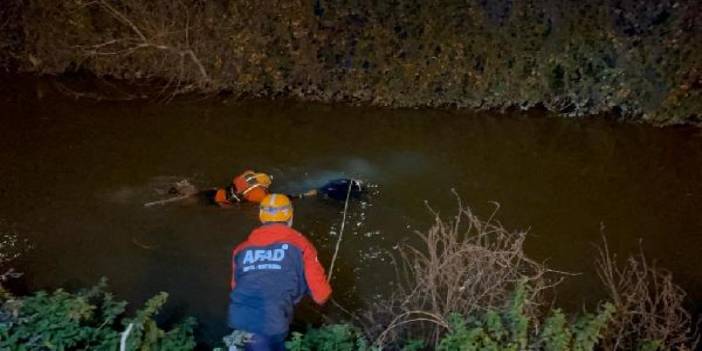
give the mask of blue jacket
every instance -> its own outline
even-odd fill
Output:
[[[317,303],[324,304],[331,294],[331,288],[326,280],[324,269],[318,261],[316,249],[303,235],[284,224],[266,224],[254,230],[247,239],[232,251],[232,274],[228,324],[232,328],[266,336],[287,335],[293,316],[294,305],[300,301],[304,295],[309,294]]]

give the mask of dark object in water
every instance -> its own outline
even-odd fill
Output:
[[[366,191],[365,190],[362,184],[359,180],[344,178],[339,179],[335,179],[328,182],[317,190],[319,193],[324,195],[329,198],[340,201],[345,201],[348,193],[350,197],[357,198]],[[349,187],[351,187],[350,194],[349,193]]]

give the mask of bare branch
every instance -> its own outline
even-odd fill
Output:
[[[404,280],[399,283],[399,291],[387,301],[373,305],[373,309],[365,315],[369,325],[377,326],[366,330],[367,336],[379,346],[386,346],[409,336],[423,339],[435,344],[448,328],[446,321],[451,314],[469,315],[503,307],[511,298],[516,285],[526,280],[533,289],[528,292],[526,313],[531,316],[538,316],[544,297],[543,290],[552,288],[562,280],[560,272],[550,270],[526,256],[522,248],[526,237],[526,232],[511,232],[502,227],[495,219],[497,208],[491,215],[489,221],[483,221],[473,214],[470,208],[462,206],[459,199],[459,213],[450,221],[445,221],[427,205],[435,219],[434,224],[426,231],[416,233],[421,244],[417,246],[405,246],[400,251],[399,265],[407,269]]]
[[[606,328],[602,346],[604,350],[625,350],[638,349],[642,341],[659,342],[662,349],[669,349],[694,350],[700,338],[692,317],[683,306],[686,294],[684,290],[673,282],[672,274],[649,263],[641,246],[638,255],[629,257],[624,266],[618,266],[615,256],[611,254],[606,238],[602,233],[602,246],[598,247],[599,255],[596,263],[598,276],[615,305],[616,309],[610,328]]]
[[[86,6],[96,6],[104,10],[113,18],[128,27],[131,34],[126,34],[122,37],[110,38],[102,42],[91,45],[76,45],[86,56],[95,58],[115,56],[125,57],[138,54],[146,49],[164,53],[155,57],[156,61],[153,66],[156,71],[163,69],[171,70],[171,66],[178,65],[177,75],[170,78],[162,89],[174,88],[172,96],[189,87],[212,88],[212,80],[203,63],[195,52],[190,46],[192,33],[190,9],[179,1],[180,7],[171,9],[174,13],[173,18],[164,19],[162,14],[152,14],[148,7],[142,6],[136,2],[124,1],[124,10],[119,9],[106,0],[97,0],[82,4]],[[185,80],[195,84],[184,85]],[[140,58],[148,57],[141,53]],[[127,13],[135,18],[130,18]],[[135,78],[141,78],[140,74]]]
[[[103,0],[98,0],[98,4],[106,8],[110,12],[119,20],[128,25],[142,41],[146,42],[148,41],[146,37],[132,21],[119,11],[105,1]]]

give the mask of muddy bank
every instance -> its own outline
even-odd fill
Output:
[[[699,123],[702,106],[702,27],[699,23],[702,5],[697,1],[628,2],[619,0],[550,2],[546,0],[425,2],[415,1],[369,3],[352,1],[276,1],[267,7],[250,0],[187,1],[84,1],[10,0],[0,5],[0,65],[7,70],[49,74],[86,71],[99,76],[130,80],[160,79],[166,95],[196,91],[224,91],[237,96],[293,97],[305,100],[356,103],[396,107],[453,107],[483,110],[491,109],[544,107],[563,116],[574,117],[613,111],[625,118],[660,124]]]

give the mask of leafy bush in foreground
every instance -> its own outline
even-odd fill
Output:
[[[610,304],[604,304],[597,314],[586,314],[577,318],[574,323],[568,323],[564,314],[559,310],[555,309],[547,319],[542,324],[533,319],[529,319],[524,313],[524,297],[523,288],[516,292],[513,302],[506,311],[499,312],[493,310],[489,311],[480,318],[470,318],[466,319],[455,314],[450,321],[451,327],[450,331],[440,342],[437,349],[445,351],[456,350],[527,350],[566,351],[570,350],[579,351],[593,350],[614,311],[614,307]],[[541,329],[535,326],[541,324]]]
[[[525,312],[526,295],[522,285],[514,294],[511,304],[502,310],[491,309],[482,314],[465,316],[456,313],[450,317],[447,333],[439,340],[438,345],[431,345],[421,340],[409,340],[400,345],[396,345],[389,347],[405,350],[415,350],[428,348],[442,351],[505,350],[585,351],[594,350],[614,312],[614,306],[609,303],[602,305],[598,313],[579,316],[574,322],[570,323],[562,312],[556,308],[544,321],[539,321],[534,317],[529,317]],[[367,351],[384,349],[376,343],[370,344],[359,330],[347,324],[337,324],[309,330],[305,333],[293,333],[292,340],[287,343],[288,349],[292,351],[318,350],[323,351]]]
[[[131,318],[124,316],[127,302],[115,300],[112,294],[106,291],[106,284],[103,279],[99,284],[88,290],[75,293],[70,293],[60,289],[51,293],[42,291],[26,297],[16,297],[9,295],[0,297],[0,350],[71,350],[75,349],[96,350],[115,350],[119,348],[122,334],[131,324],[131,330],[126,340],[127,350],[192,350],[195,346],[193,331],[195,320],[188,318],[168,331],[159,328],[154,318],[167,299],[167,294],[162,292],[152,298]]]
[[[328,325],[318,328],[309,329],[306,333],[293,332],[291,340],[286,343],[287,349],[291,351],[324,350],[352,351],[357,350],[361,351],[372,350],[367,341],[360,331],[356,328],[348,324],[335,324]]]

